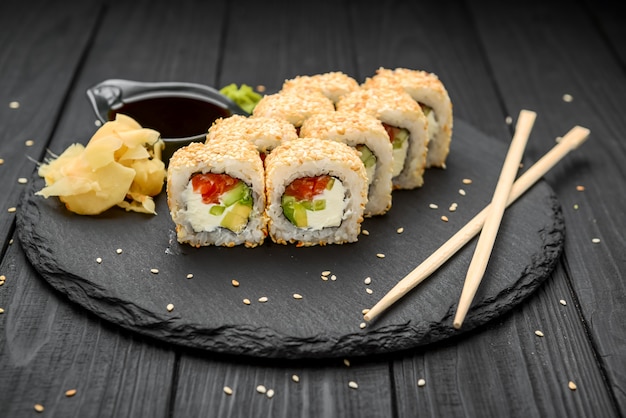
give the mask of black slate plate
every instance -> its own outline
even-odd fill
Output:
[[[539,182],[506,211],[487,271],[461,331],[453,330],[452,319],[476,240],[475,238],[433,275],[362,330],[362,309],[372,307],[391,287],[441,245],[490,201],[508,147],[457,119],[447,170],[431,169],[425,175],[425,185],[419,190],[394,192],[392,209],[387,215],[366,220],[362,226],[370,232],[355,244],[305,248],[278,245],[268,242],[255,249],[210,247],[197,249],[177,244],[164,193],[157,197],[157,216],[128,213],[116,208],[93,218],[69,213],[58,200],[33,195],[45,184],[36,174],[18,212],[19,239],[31,263],[48,283],[84,308],[120,326],[168,342],[225,353],[284,358],[353,356],[384,353],[424,345],[469,331],[506,312],[529,296],[550,274],[562,250],[564,227],[560,206],[547,183]],[[320,277],[323,270],[330,270],[337,280],[324,281]],[[459,205],[454,213],[447,208],[455,202]],[[471,185],[462,184],[464,177],[474,180]],[[239,280],[240,287],[232,286],[231,279]],[[242,303],[244,297],[253,301],[249,306]],[[371,277],[371,285],[364,284],[365,277]],[[259,297],[268,297],[268,301],[260,304]],[[165,308],[171,303],[175,308],[170,312]],[[438,209],[429,208],[430,203],[438,204]],[[294,300],[294,292],[304,296]]]

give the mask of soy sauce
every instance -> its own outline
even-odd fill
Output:
[[[143,127],[153,129],[160,132],[162,138],[183,138],[206,134],[213,121],[221,117],[227,117],[232,115],[230,110],[210,102],[192,97],[173,97],[153,97],[124,103],[119,107],[108,111],[109,120],[114,120],[117,113],[124,114],[133,118]]]

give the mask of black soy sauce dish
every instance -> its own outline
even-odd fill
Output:
[[[143,82],[120,79],[108,79],[88,89],[86,94],[99,120],[104,123],[114,119],[119,112],[133,118],[143,127],[159,131],[165,144],[162,156],[166,166],[174,151],[193,142],[204,142],[209,128],[216,119],[230,116],[234,114],[249,115],[245,111],[227,97],[214,88],[205,85],[183,82]]]

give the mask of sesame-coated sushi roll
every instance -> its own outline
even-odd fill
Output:
[[[298,76],[294,78],[286,80],[283,84],[282,89],[284,91],[292,89],[305,88],[315,88],[320,89],[323,94],[335,103],[344,95],[352,91],[358,90],[360,87],[358,82],[353,78],[342,72],[337,71],[320,74]]]
[[[180,243],[187,243],[196,247],[209,245],[232,246],[243,244],[247,247],[254,247],[263,243],[267,230],[264,216],[265,204],[263,165],[256,148],[252,143],[244,140],[227,139],[211,141],[207,144],[193,143],[176,151],[170,159],[167,175],[167,199],[172,219],[176,226],[177,238]]]
[[[317,89],[309,88],[311,89],[298,89],[283,91],[265,96],[258,102],[253,111],[252,117],[267,117],[285,120],[292,124],[298,132],[300,127],[305,120],[312,115],[321,112],[334,111],[334,106],[333,102]]]
[[[436,167],[445,168],[445,163],[449,152],[452,134],[453,122],[452,104],[446,88],[436,74],[424,71],[401,68],[392,69],[379,68],[374,76],[367,79],[363,85],[365,88],[398,86],[403,89],[416,101],[421,105],[422,109],[428,120],[428,129],[429,141],[426,167]]]
[[[337,104],[337,111],[348,111],[365,112],[379,119],[387,131],[393,148],[393,161],[392,180],[394,189],[414,189],[423,185],[423,176],[425,168],[428,142],[427,129],[427,120],[420,106],[407,93],[400,89],[382,88],[372,88],[368,89],[361,89],[343,96]]]
[[[269,152],[281,143],[298,138],[294,125],[284,120],[260,116],[258,117],[248,117],[241,115],[233,115],[229,117],[217,119],[209,129],[206,141],[206,143],[215,139],[226,138],[242,139],[254,143],[263,161]]]
[[[368,201],[366,205],[364,214],[366,217],[385,214],[390,208],[392,201],[392,145],[388,135],[380,120],[369,114],[362,112],[331,112],[314,115],[305,121],[301,128],[301,136],[343,142],[359,151],[361,159],[365,167],[368,181]]]
[[[343,143],[313,138],[303,138],[280,145],[266,158],[266,182],[267,204],[266,211],[270,236],[273,241],[280,244],[295,243],[300,246],[305,246],[347,243],[357,241],[363,219],[363,214],[367,198],[367,181],[365,169],[355,149]]]

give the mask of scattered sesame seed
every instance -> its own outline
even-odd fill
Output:
[[[5,160],[2,158],[0,158],[0,165],[4,164]]]
[[[263,85],[258,85],[256,88],[257,91],[261,93],[265,92],[266,91],[266,87]]]
[[[459,189],[458,193],[463,196],[467,195],[466,194],[465,190],[463,189]]]
[[[3,308],[0,308],[0,314],[3,314],[5,311]]]
[[[174,305],[170,303],[171,304],[168,304],[166,308],[168,312],[169,312],[173,311],[174,307]]]
[[[573,206],[574,210],[578,210],[579,209],[579,205],[578,204],[574,204]]]
[[[99,120],[95,120],[94,123],[95,126],[100,127],[102,124],[103,123]]]
[[[590,241],[592,241],[592,243],[596,244],[601,242],[602,241],[598,238],[594,238]]]
[[[12,237],[9,241],[9,245],[13,244],[14,240]]]
[[[231,281],[232,286],[235,287],[239,287],[240,283],[237,280],[233,279]]]
[[[336,281],[337,280],[337,276],[334,274],[330,276],[330,280],[332,281]]]
[[[295,293],[294,295],[293,293],[293,298],[296,299],[302,299],[303,297],[303,296],[297,293]]]
[[[330,275],[331,273],[331,271],[327,270],[325,272],[324,270],[321,274],[322,276],[326,276],[325,277]]]
[[[417,383],[419,387],[422,387],[426,385],[426,383],[425,379],[421,378],[420,378]]]
[[[576,188],[577,191],[583,191],[585,190],[585,186],[581,185],[577,185]]]
[[[569,94],[565,94],[562,96],[562,100],[565,102],[569,102],[568,103],[573,101],[573,96]]]
[[[438,209],[438,205],[437,205],[433,203],[431,203],[430,205],[429,203],[429,208],[432,209]]]
[[[75,389],[70,389],[66,391],[65,394],[66,397],[73,397],[75,394],[76,396],[77,390]]]
[[[371,310],[368,308],[366,308],[362,310],[362,314],[365,315]]]
[[[353,389],[358,389],[358,384],[354,381],[349,381],[348,384],[349,387]]]
[[[263,296],[265,297],[261,297],[257,300],[261,303],[264,303],[268,301],[268,297],[267,297]]]
[[[118,254],[122,254],[123,250],[121,248],[117,248],[119,249],[116,249],[116,253]]]
[[[573,391],[575,391],[577,389],[577,385],[572,381],[569,381],[568,384],[569,389]]]
[[[98,264],[102,263],[102,259],[103,258],[99,257],[97,259],[96,257],[96,261]]]
[[[44,410],[44,406],[40,404],[35,404],[34,407],[35,411],[39,412],[43,412]]]
[[[385,254],[381,253],[379,253],[375,255],[379,258],[385,258]]]
[[[294,374],[291,377],[292,381],[297,382],[295,383],[299,383],[300,379],[298,375]]]
[[[17,101],[11,101],[9,104],[9,108],[14,109],[16,109],[20,107],[20,103]]]
[[[26,146],[29,147],[33,146],[34,145],[34,141],[32,140],[26,140],[25,143]]]
[[[472,184],[472,180],[468,178],[464,178],[462,181],[462,183],[467,185]]]
[[[364,279],[364,283],[367,285],[371,284],[372,279],[370,278],[372,277],[367,277]]]
[[[188,273],[190,274],[187,274],[186,278],[188,279],[192,279],[194,277],[192,273]]]
[[[251,304],[251,302],[248,298],[244,298],[243,301],[244,304],[249,305]]]
[[[273,397],[275,393],[273,389],[269,389],[268,391],[267,389],[266,395],[268,398],[272,398]]]
[[[567,302],[563,299],[562,298],[559,302],[561,305],[566,306],[567,304]]]
[[[364,231],[363,229],[361,233],[363,234],[361,235],[365,235],[367,236],[369,235],[369,231],[364,229]]]
[[[374,291],[370,288],[366,288],[366,292],[369,294],[372,294],[373,292]]]
[[[256,388],[256,390],[258,393],[265,394],[267,393],[267,390],[265,386],[263,385],[258,385]]]
[[[442,214],[441,219],[444,222],[448,222],[449,220],[447,216],[443,215]]]
[[[21,177],[19,178],[17,179],[19,180],[17,180],[19,184],[27,184],[28,180],[27,178]]]
[[[399,227],[396,231],[399,235],[400,234],[404,232],[404,228],[403,227]]]
[[[156,268],[152,268],[151,270],[150,268],[150,272],[154,274],[158,274],[159,272],[160,271]]]
[[[361,322],[359,326],[360,326],[361,330],[362,329],[366,328],[366,324],[365,322]]]
[[[508,125],[512,124],[513,120],[514,119],[510,116],[506,116],[505,121],[506,124]]]
[[[556,143],[560,143],[562,139],[562,137],[561,136],[557,136],[556,138],[555,136],[555,141]]]
[[[6,276],[4,275],[0,275],[0,281],[4,281],[6,280]]]
[[[327,281],[329,280],[327,276],[322,275],[321,278],[322,280]]]
[[[12,207],[8,208],[8,213],[15,213],[17,209],[16,207]]]
[[[231,395],[233,394],[233,389],[228,386],[224,386],[223,390],[225,394],[230,396]]]
[[[348,359],[344,359],[343,362],[346,367],[350,367],[350,360]]]
[[[452,203],[449,208],[450,213],[451,212],[455,212],[458,206],[458,204],[456,203]]]
[[[543,337],[544,335],[544,333],[542,331],[538,330],[536,330],[535,332],[535,336],[536,335],[539,337]]]

